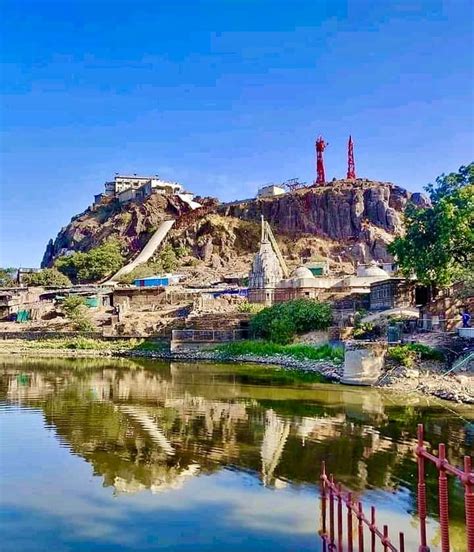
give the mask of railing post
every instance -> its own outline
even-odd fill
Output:
[[[358,511],[357,515],[358,519],[358,542],[359,552],[364,552],[364,535],[363,530],[364,532],[363,521],[363,507],[361,502],[358,502]]]
[[[322,528],[322,534],[324,543],[326,543],[327,532],[326,517],[327,495],[326,487],[327,487],[325,478],[326,474],[325,469],[325,463],[323,460],[321,468],[321,487],[322,485],[321,494],[322,504],[321,508],[322,524],[321,522]]]
[[[343,552],[343,530],[342,507],[342,488],[339,483],[337,490],[338,491],[337,496],[337,506],[338,538],[338,552]]]
[[[426,495],[425,472],[423,450],[424,452],[423,441],[424,436],[423,433],[423,424],[418,424],[418,445],[416,450],[418,467],[418,479],[417,498],[418,512],[420,523],[420,545],[417,552],[429,552],[429,547],[427,546],[426,525]]]
[[[464,457],[465,497],[465,511],[467,534],[467,550],[470,552],[474,550],[474,489],[470,479],[472,471],[471,459],[468,455]]]
[[[330,475],[329,496],[329,538],[330,540],[329,545],[329,549],[332,550],[335,548],[334,529],[334,506],[333,483],[333,477],[334,476]]]
[[[439,490],[439,516],[441,528],[441,548],[442,552],[450,552],[449,537],[449,523],[448,500],[448,485],[446,472],[444,464],[446,458],[445,451],[445,444],[439,444],[438,450]]]
[[[383,527],[383,548],[384,552],[387,552],[388,548],[387,546],[388,536],[388,527],[389,526],[385,525]]]
[[[348,552],[353,552],[353,527],[352,523],[353,519],[352,510],[352,505],[353,501],[352,497],[352,493],[349,492],[347,499],[347,523],[348,545]]]
[[[399,534],[399,551],[401,552],[405,552],[405,545],[404,534],[405,533],[401,532]]]
[[[371,552],[375,552],[376,548],[376,544],[375,525],[375,507],[371,505],[371,523],[369,527],[370,528],[371,538]]]

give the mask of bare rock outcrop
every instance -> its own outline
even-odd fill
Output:
[[[421,194],[413,194],[393,184],[360,180],[352,181],[340,180],[321,187],[315,187],[276,197],[224,205],[219,209],[222,214],[248,220],[258,220],[262,214],[279,232],[294,234],[313,234],[327,237],[336,240],[345,240],[360,237],[364,227],[369,224],[391,233],[399,231],[402,226],[401,214],[408,201],[413,197],[415,203],[420,206],[428,206],[428,200]]]

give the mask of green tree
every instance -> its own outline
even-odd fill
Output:
[[[169,272],[175,270],[178,263],[178,259],[175,251],[170,244],[166,244],[161,251],[159,256],[159,260],[165,272]]]
[[[17,271],[13,268],[0,268],[0,287],[13,287],[16,285],[16,281],[15,276]]]
[[[435,179],[435,184],[431,183],[426,186],[425,189],[428,193],[432,202],[435,203],[444,197],[448,196],[466,186],[474,184],[474,163],[471,163],[466,166],[461,166],[458,172],[449,173],[448,175],[443,174]]]
[[[409,203],[404,213],[405,223],[405,234],[396,238],[389,247],[389,251],[395,256],[401,271],[407,276],[415,276],[422,283],[438,287],[446,287],[462,279],[465,273],[473,270],[474,264],[474,163],[461,168],[459,172],[441,176],[436,181],[436,185],[431,184],[426,187],[432,201],[432,206],[425,208],[418,208]]]
[[[61,305],[61,309],[71,321],[73,324],[74,329],[81,331],[91,331],[95,329],[91,321],[87,306],[83,297],[75,295],[70,295],[64,299]]]
[[[121,250],[120,244],[117,240],[111,239],[96,247],[87,252],[77,252],[72,255],[58,258],[55,263],[56,268],[75,282],[93,282],[101,280],[119,270],[123,264],[124,260]]]
[[[27,274],[23,277],[25,283],[30,286],[42,286],[67,287],[71,286],[71,282],[69,278],[54,268],[46,268],[39,272]]]

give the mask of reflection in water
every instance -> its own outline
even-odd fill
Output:
[[[215,524],[199,531],[191,540],[201,542],[199,550],[220,550],[224,542],[227,549],[260,550],[266,543],[276,550],[319,550],[314,519],[317,506],[315,487],[318,480],[320,462],[324,458],[337,479],[360,495],[368,496],[386,510],[392,526],[395,520],[412,527],[413,539],[417,531],[412,517],[416,493],[416,466],[414,459],[416,424],[423,420],[427,440],[433,444],[447,442],[451,461],[457,463],[462,455],[471,452],[472,411],[466,408],[457,412],[448,410],[439,402],[394,397],[376,390],[351,388],[298,380],[297,375],[267,368],[229,365],[135,362],[112,360],[41,361],[3,362],[0,367],[0,399],[11,422],[19,412],[41,411],[47,427],[54,431],[62,447],[88,462],[105,487],[113,487],[113,496],[137,496],[141,490],[167,494],[166,504],[172,509],[170,491],[186,494],[186,504],[192,505],[196,497],[187,495],[198,485],[200,494],[213,488],[206,507],[224,491],[235,512],[246,509],[236,503],[242,486],[252,488],[252,511],[232,527],[221,528]],[[464,516],[461,491],[451,480],[451,516],[456,550],[462,550],[462,537],[457,529]],[[168,526],[182,523],[168,512],[166,524],[174,550],[185,550],[185,539],[180,528]],[[297,497],[304,510],[297,510],[302,522],[305,511],[311,524],[299,532],[297,520],[291,521]],[[436,512],[436,480],[431,478],[430,508],[430,514]],[[278,490],[281,502],[275,500],[263,489]],[[237,534],[250,539],[245,546],[234,542]],[[267,497],[270,501],[271,519],[264,520],[268,510]],[[73,550],[94,549],[90,542],[86,549],[70,544]],[[224,479],[224,489],[217,490],[215,484]],[[206,532],[212,537],[207,545],[202,540]],[[436,550],[436,531],[433,525],[433,543]],[[155,543],[152,548],[164,548],[164,544]],[[4,442],[1,447],[7,449],[13,444]],[[212,516],[225,514],[219,508]],[[161,527],[158,517],[153,524]],[[387,493],[397,493],[387,500]],[[285,526],[285,539],[280,533]]]

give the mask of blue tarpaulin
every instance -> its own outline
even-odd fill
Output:
[[[167,286],[171,283],[169,277],[149,277],[147,278],[138,279],[134,280],[134,285],[138,287],[148,287]]]

